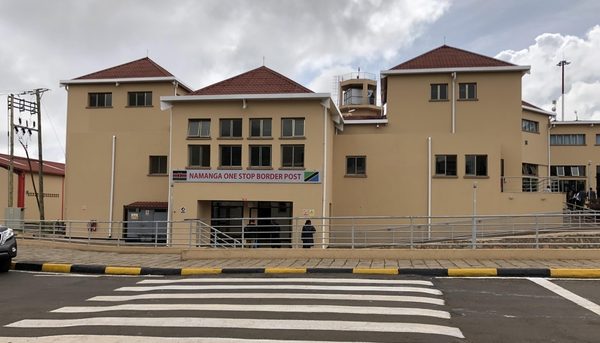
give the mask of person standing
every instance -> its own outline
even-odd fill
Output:
[[[316,230],[314,226],[312,226],[311,220],[306,220],[306,221],[302,229],[301,237],[303,244],[303,248],[311,248],[314,244],[314,237],[313,237]]]

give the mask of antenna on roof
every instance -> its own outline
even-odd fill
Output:
[[[146,56],[148,59],[149,55],[149,49],[146,49]]]
[[[263,56],[262,59],[262,66],[265,66],[265,56]]]

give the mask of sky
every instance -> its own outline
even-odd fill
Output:
[[[264,64],[317,92],[333,92],[334,76],[362,69],[376,74],[444,44],[508,61],[515,64],[531,66],[531,72],[523,77],[523,99],[547,110],[552,109],[552,100],[561,102],[561,70],[555,65],[564,58],[572,63],[565,67],[565,120],[600,120],[600,1],[524,0],[259,0],[189,0],[169,1],[147,0],[5,0],[0,2],[0,142],[0,153],[8,153],[8,118],[6,99],[8,94],[39,88],[50,89],[42,96],[43,152],[45,160],[64,162],[67,94],[58,82],[148,56],[195,90]],[[30,155],[37,156],[36,135],[26,142]],[[25,156],[17,141],[16,155]]]

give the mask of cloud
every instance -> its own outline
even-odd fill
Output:
[[[0,91],[46,87],[52,90],[44,96],[45,115],[50,116],[57,133],[44,131],[45,157],[62,162],[66,124],[66,92],[58,87],[59,80],[70,79],[148,55],[191,87],[197,89],[261,65],[264,57],[266,65],[318,91],[331,91],[330,82],[334,74],[352,71],[358,66],[373,66],[373,73],[397,63],[397,52],[410,45],[429,26],[444,14],[450,6],[450,0],[327,0],[282,1],[278,0],[246,1],[242,0],[182,1],[172,2],[156,0],[99,0],[93,1],[67,0],[58,2],[30,0],[0,2],[0,30],[3,34],[3,43],[0,47]],[[0,151],[7,151],[5,137],[0,142]],[[0,131],[6,133],[6,121],[1,120]]]
[[[560,119],[561,107],[561,69],[555,64],[564,59],[572,63],[565,67],[565,120],[576,120],[574,111],[577,111],[579,120],[600,120],[600,80],[600,34],[600,25],[596,25],[588,31],[585,37],[580,37],[555,33],[545,33],[535,37],[535,43],[527,48],[519,51],[508,50],[500,52],[496,57],[519,65],[531,65],[531,74],[523,77],[523,99],[549,110],[552,106],[552,100],[557,100],[557,112]]]

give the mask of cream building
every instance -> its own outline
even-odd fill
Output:
[[[234,235],[247,223],[238,218],[274,218],[266,223],[280,227],[282,243],[297,242],[303,219],[293,221],[281,218],[313,218],[321,228],[317,242],[327,242],[329,222],[321,217],[350,216],[433,216],[472,215],[475,194],[477,198],[477,214],[514,214],[562,212],[564,197],[559,181],[552,178],[556,164],[570,166],[569,156],[588,161],[586,170],[598,165],[591,150],[563,153],[548,148],[554,134],[571,128],[551,121],[554,114],[522,101],[521,80],[530,69],[444,45],[381,73],[381,106],[377,101],[377,76],[359,72],[340,79],[338,107],[328,93],[316,93],[264,66],[194,91],[148,58],[142,59],[61,83],[68,89],[67,152],[65,215],[68,220],[106,222],[128,220],[122,233],[107,224],[93,234],[103,237],[118,235],[136,239],[143,221],[171,220],[182,224],[174,225],[172,233],[187,239],[195,219]],[[596,139],[590,131],[587,143]]]
[[[26,158],[15,156],[13,162],[13,207],[20,209],[24,221],[36,221],[40,219],[40,212],[38,206],[36,194],[39,187],[39,181],[38,177],[39,169],[39,165],[38,160],[31,160],[31,169]],[[65,165],[62,163],[47,161],[43,161],[44,179],[44,209],[45,219],[49,221],[59,221],[64,219],[64,171]],[[8,174],[9,176],[10,155],[0,154],[0,189],[8,191],[9,187]],[[8,207],[8,196],[3,196],[0,200],[0,208],[4,209]],[[32,181],[32,176],[35,183],[36,188],[34,188]]]

